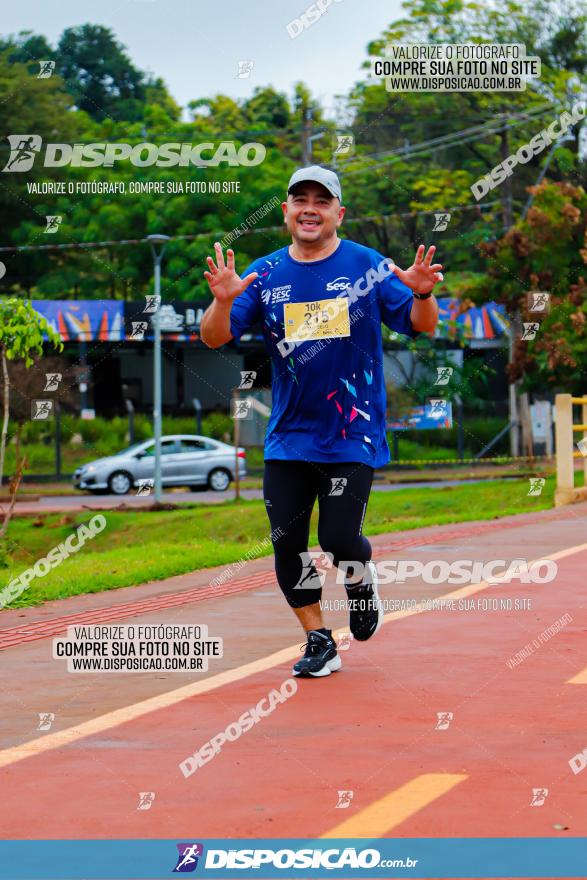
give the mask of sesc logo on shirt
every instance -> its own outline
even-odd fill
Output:
[[[262,291],[262,300],[266,305],[270,304],[273,305],[289,301],[291,294],[292,284],[288,284]]]
[[[341,292],[346,290],[352,285],[349,277],[345,276],[340,276],[334,280],[327,283],[326,286],[326,291],[331,292]]]

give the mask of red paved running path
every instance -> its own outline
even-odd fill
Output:
[[[582,687],[565,682],[587,665],[587,591],[585,581],[587,551],[560,560],[557,581],[546,585],[495,587],[478,594],[474,600],[504,596],[534,598],[533,612],[434,611],[387,623],[375,639],[343,653],[344,670],[323,680],[299,681],[297,694],[186,780],[177,764],[291,675],[289,662],[108,731],[3,769],[2,784],[12,795],[0,804],[0,822],[5,838],[263,837],[320,835],[412,778],[424,773],[466,773],[469,779],[389,832],[389,836],[548,836],[561,834],[553,825],[567,825],[569,836],[587,835],[587,815],[584,809],[587,775],[572,775],[567,760],[587,746],[587,704]],[[510,670],[505,661],[566,612],[573,621],[520,665]],[[351,809],[335,810],[338,789],[355,791]],[[139,791],[155,791],[156,799],[150,811],[137,811]],[[451,711],[455,716],[448,730],[435,730],[437,711]],[[544,807],[529,807],[533,788],[550,789]]]

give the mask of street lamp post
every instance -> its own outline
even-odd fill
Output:
[[[154,365],[153,422],[155,446],[154,495],[156,503],[161,503],[162,499],[161,470],[162,401],[161,331],[160,323],[161,285],[161,264],[166,244],[170,240],[169,236],[157,234],[147,236],[154,263],[154,291],[157,307],[153,315],[154,339]],[[162,246],[157,251],[157,245]]]

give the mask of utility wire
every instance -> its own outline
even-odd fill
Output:
[[[148,242],[149,238],[140,238],[136,239],[108,240],[96,242],[88,242],[42,245],[1,246],[0,252],[20,252],[100,248],[142,244]],[[403,219],[439,213],[454,213],[491,208],[501,203],[497,200],[481,205],[459,206],[448,208],[443,212],[437,210],[383,214],[366,215],[361,217],[345,219],[345,226],[365,222],[398,218]],[[170,236],[170,241],[213,239],[220,240],[231,231],[216,231],[201,233]],[[240,236],[273,232],[283,232],[283,225],[259,228],[255,228],[241,232]]]
[[[417,144],[410,144],[383,154],[374,154],[357,157],[359,159],[370,158],[371,156],[384,155],[388,157],[376,163],[346,171],[344,170],[345,166],[340,167],[340,172],[344,173],[347,177],[361,172],[375,169],[387,164],[431,152],[435,149],[447,149],[473,141],[485,136],[513,128],[524,123],[527,118],[513,120],[507,123],[502,119],[491,120],[487,125],[480,130],[476,129],[467,129]],[[544,110],[540,113],[533,114],[537,117],[544,115],[549,111]],[[352,165],[351,161],[345,165]]]

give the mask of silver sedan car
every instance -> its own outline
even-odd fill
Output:
[[[169,435],[162,437],[161,445],[162,486],[186,486],[193,488],[205,486],[216,491],[226,491],[234,477],[236,460],[238,464],[239,479],[246,476],[246,452],[240,446],[237,452],[234,446],[204,436],[188,435]],[[134,445],[115,455],[98,459],[77,469],[73,476],[73,485],[77,489],[95,492],[106,490],[118,495],[125,495],[134,487],[151,487],[154,481],[155,443],[152,439]]]

